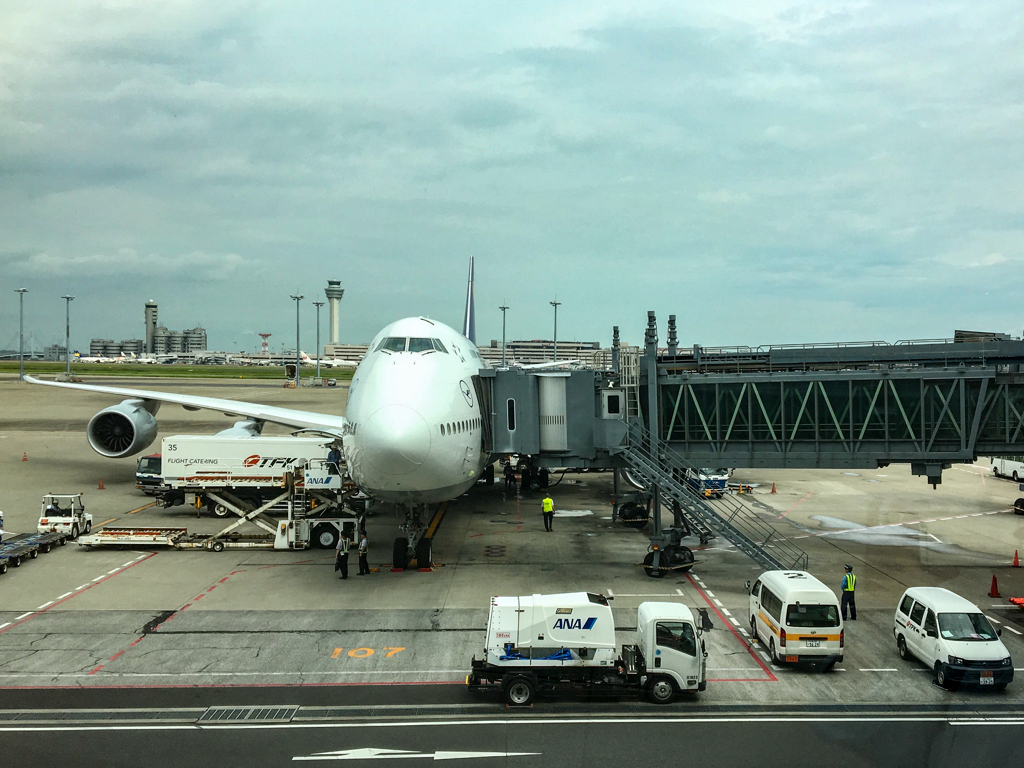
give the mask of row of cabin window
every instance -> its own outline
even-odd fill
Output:
[[[457,432],[461,432],[480,427],[481,426],[479,417],[470,420],[440,425],[440,431],[442,435],[450,435]]]
[[[384,337],[381,341],[375,351],[383,350],[393,352],[409,352],[416,353],[436,351],[447,354],[447,350],[440,340],[435,338]]]

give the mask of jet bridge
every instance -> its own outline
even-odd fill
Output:
[[[611,370],[526,370],[514,368],[480,372],[490,384],[493,452],[529,454],[537,466],[629,469],[650,484],[656,509],[666,493],[677,524],[663,532],[656,513],[647,573],[657,575],[693,562],[678,540],[691,530],[722,535],[767,568],[806,567],[806,555],[781,537],[750,506],[731,496],[720,502],[702,498],[683,480],[686,470],[699,467],[875,468],[903,462],[935,487],[951,464],[973,462],[980,455],[1016,455],[1024,452],[1024,342],[986,333],[941,340],[716,348],[678,348],[674,315],[669,319],[668,348],[659,348],[656,316],[649,311],[644,348],[620,347],[616,328]]]

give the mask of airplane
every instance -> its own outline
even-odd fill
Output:
[[[157,436],[157,413],[163,404],[177,404],[188,410],[213,410],[241,420],[220,434],[258,436],[266,423],[338,437],[352,479],[369,497],[398,505],[406,513],[402,536],[395,539],[394,562],[398,568],[414,552],[419,562],[430,561],[430,540],[422,537],[426,527],[426,505],[454,499],[474,485],[491,459],[483,444],[484,420],[490,416],[482,412],[480,369],[491,367],[479,355],[475,342],[474,313],[472,258],[463,334],[436,320],[412,316],[392,322],[376,334],[350,383],[346,417],[226,399],[116,387],[48,381],[26,376],[28,383],[114,395],[125,399],[100,411],[89,422],[85,431],[90,446],[103,457],[122,458],[142,452]]]
[[[336,358],[321,358],[319,364],[321,368],[340,368],[353,369],[358,367],[360,361],[355,361]],[[304,352],[300,352],[301,365],[316,366],[317,362],[315,358],[311,358]]]

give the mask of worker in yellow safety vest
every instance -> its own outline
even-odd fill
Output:
[[[847,618],[848,607],[850,620],[857,620],[857,615],[855,597],[856,576],[853,574],[853,565],[845,564],[845,572],[841,587],[841,607],[842,617],[845,622]]]
[[[546,531],[551,532],[553,519],[554,503],[549,493],[545,493],[544,497],[541,503],[544,523]]]

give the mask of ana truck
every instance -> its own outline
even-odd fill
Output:
[[[529,706],[538,694],[570,694],[626,696],[644,693],[655,703],[668,704],[680,693],[706,690],[706,650],[702,636],[702,622],[695,620],[689,608],[681,603],[643,602],[637,610],[637,643],[617,646],[613,617],[608,598],[596,593],[574,593],[491,598],[485,649],[481,660],[474,657],[466,683],[471,690],[500,690],[509,706]]]

